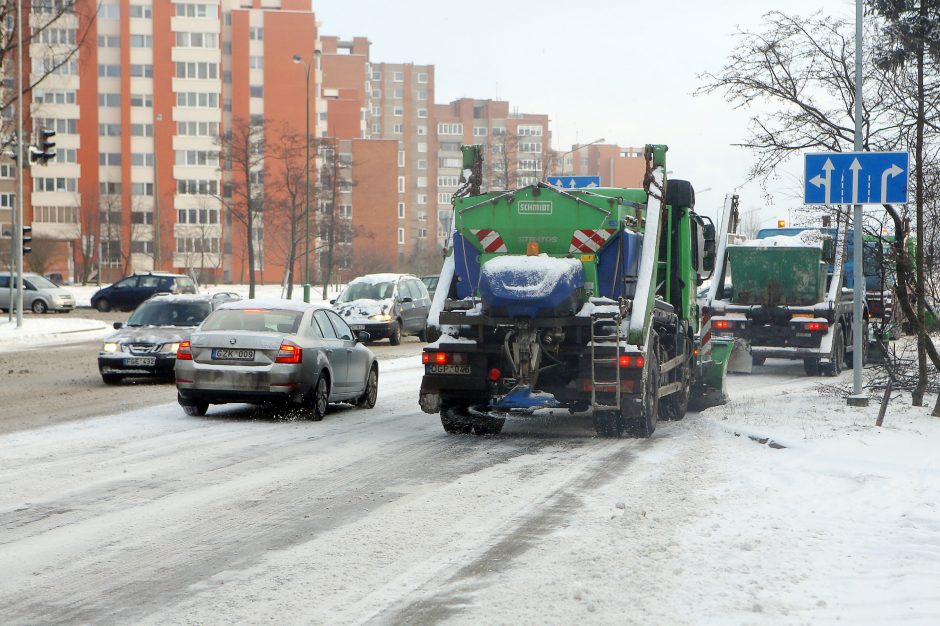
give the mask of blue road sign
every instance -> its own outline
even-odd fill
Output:
[[[836,152],[832,153],[809,153],[804,155],[804,203],[810,205],[841,204],[898,204],[908,202],[909,153],[905,152]]]
[[[600,186],[600,176],[551,176],[547,181],[549,185],[561,188],[592,188]]]

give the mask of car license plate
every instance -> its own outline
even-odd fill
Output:
[[[156,363],[156,357],[132,357],[125,360],[125,365],[130,367],[137,366],[154,366]]]
[[[812,337],[812,333],[806,332],[805,333],[801,332],[798,332],[794,334],[797,337]]]
[[[467,375],[471,373],[471,365],[446,365],[430,364],[426,366],[429,374],[456,374]]]
[[[365,325],[363,324],[351,324],[350,327],[353,330],[363,330],[365,329]]]
[[[212,349],[211,358],[215,360],[254,360],[255,352],[253,349]]]

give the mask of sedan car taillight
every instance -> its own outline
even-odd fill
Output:
[[[190,341],[184,341],[179,343],[179,346],[176,353],[176,359],[181,360],[192,360],[192,355],[190,345]]]
[[[284,342],[279,348],[275,363],[302,363],[302,350],[300,347]]]

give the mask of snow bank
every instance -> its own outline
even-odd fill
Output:
[[[96,339],[101,339],[114,332],[112,326],[101,321],[75,317],[74,313],[66,317],[58,315],[47,317],[24,316],[22,328],[17,329],[15,318],[10,323],[5,315],[0,319],[0,351],[11,351],[43,346],[80,343]]]
[[[739,247],[756,247],[760,248],[777,247],[799,247],[822,248],[824,242],[830,238],[817,230],[808,230],[794,235],[777,235],[759,239],[747,240],[733,245]]]

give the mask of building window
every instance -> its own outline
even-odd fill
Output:
[[[462,123],[438,123],[438,134],[445,135],[463,135],[463,127]]]
[[[192,32],[186,31],[180,31],[176,33],[176,47],[199,48],[216,48],[218,44],[218,35],[214,33]]]
[[[405,153],[403,150],[399,150],[398,153],[398,166],[402,168],[405,164]]]
[[[264,69],[264,56],[259,56],[253,55],[249,57],[249,69]]]
[[[34,102],[38,103],[55,104],[76,104],[76,94],[74,91],[56,90],[36,90],[34,93]]]
[[[393,125],[393,127],[392,134],[402,134],[403,132],[403,124],[399,123],[397,123]]]
[[[121,137],[121,124],[100,123],[99,126],[99,136],[106,136]]]
[[[404,96],[404,92],[403,88],[395,88],[394,91],[394,98],[397,99],[402,99]]]
[[[153,224],[153,213],[150,211],[131,211],[131,224]]]
[[[152,19],[152,9],[149,4],[145,5],[131,4],[129,8],[129,13],[131,18],[135,18]]]
[[[438,187],[449,187],[456,188],[459,184],[459,176],[438,176]]]
[[[421,159],[419,159],[416,166],[418,170],[426,170],[427,168],[427,160]]]
[[[250,97],[263,98],[264,94],[264,90],[263,86],[259,85],[250,85]]]
[[[98,48],[120,48],[120,37],[116,35],[98,35]]]
[[[176,150],[176,165],[187,166],[205,166],[218,167],[219,159],[218,151],[194,150]]]
[[[342,219],[352,219],[352,205],[345,204],[341,204],[338,206],[339,210],[339,217]]]
[[[97,15],[99,19],[120,19],[120,5],[116,4],[100,4]],[[42,3],[47,4],[52,7],[54,3]]]
[[[399,117],[403,116],[403,107],[397,106],[393,108],[393,116],[395,116]]]
[[[416,186],[419,188],[426,188],[427,186],[427,177],[423,176],[418,176],[416,179]]]
[[[177,92],[177,106],[182,107],[214,108],[218,108],[218,102],[219,94],[212,92]]]
[[[121,166],[121,153],[99,153],[99,166]]]
[[[263,27],[249,27],[249,39],[259,41],[263,40]]]
[[[422,125],[420,125],[416,127],[416,134],[420,136],[426,136],[427,134],[427,127]]]
[[[462,168],[463,162],[461,158],[447,157],[443,157],[438,159],[438,168]]]
[[[450,203],[452,195],[453,194],[442,192],[438,194],[438,203],[443,204]]]
[[[34,186],[33,190],[36,192],[75,192],[77,189],[77,179],[73,178],[57,177],[51,177],[47,178],[33,178]]]
[[[153,104],[152,99],[152,95],[148,94],[132,94],[130,98],[130,102],[132,107],[152,108]]]
[[[399,176],[398,179],[398,191],[400,192],[404,192],[405,190],[405,179],[403,176]]]
[[[153,137],[153,124],[131,124],[131,136],[136,136]]]
[[[183,195],[217,195],[218,191],[218,180],[193,180],[177,179],[177,193]]]
[[[99,107],[120,107],[120,94],[116,93],[98,93],[98,103]]]
[[[381,132],[381,124],[377,123],[374,123],[371,128],[371,132],[374,134],[380,134]]]
[[[216,224],[219,222],[218,209],[178,209],[177,222],[184,224]]]
[[[218,63],[205,62],[176,62],[176,77],[183,79],[218,79]]]
[[[428,74],[424,72],[419,72],[417,75],[417,82],[420,83],[427,83],[428,81]]]
[[[176,15],[179,17],[189,17],[218,19],[218,9],[217,5],[197,3],[178,3],[176,6]]]
[[[398,204],[398,218],[400,219],[404,219],[405,217],[405,203],[401,202],[399,203]]]
[[[427,151],[427,143],[425,142],[418,142],[416,145],[416,151],[420,153],[426,153]]]
[[[396,82],[402,82],[404,79],[404,73],[400,71],[395,71],[397,72],[393,72],[393,81]]]
[[[146,183],[132,183],[131,194],[139,196],[153,196],[153,182],[148,182]]]
[[[534,153],[541,154],[542,150],[542,144],[539,142],[532,143],[519,143],[519,152],[530,153]]]
[[[4,179],[9,180],[15,179],[17,170],[13,164],[9,163],[0,163],[0,179]]]
[[[485,127],[474,127],[473,130],[473,135],[476,137],[483,137],[487,136],[487,128]]]
[[[152,48],[152,35],[136,34],[130,34],[130,44],[132,48]],[[132,4],[132,9],[134,8]]]
[[[381,97],[381,90],[379,89],[373,89],[371,93],[371,97],[376,99],[380,99]]]
[[[428,110],[425,108],[419,108],[417,111],[417,117],[420,118],[427,118],[428,116]]]
[[[405,229],[403,228],[399,228],[398,231],[398,243],[400,244],[404,244],[405,242]]]
[[[140,254],[153,254],[153,240],[132,240],[131,245],[131,253]]]
[[[517,133],[519,137],[530,136],[542,136],[543,130],[542,126],[538,125],[520,125],[517,129]]]
[[[381,80],[381,76],[382,76],[380,71],[373,71],[371,75],[371,79],[377,81]]]
[[[218,136],[219,130],[219,126],[218,122],[207,122],[185,121],[181,121],[177,123],[177,135],[213,137]]]
[[[152,78],[153,70],[152,64],[130,64],[130,76],[135,77]]]
[[[120,77],[120,64],[98,64],[98,73],[99,77]]]
[[[148,166],[152,167],[154,163],[154,157],[153,153],[147,152],[149,153],[131,153],[131,166]]]

